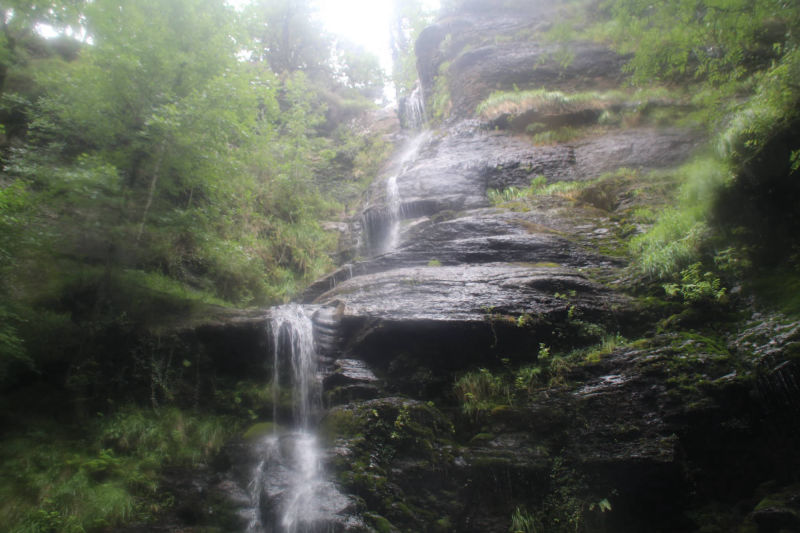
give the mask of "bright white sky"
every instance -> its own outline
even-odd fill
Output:
[[[319,15],[327,31],[364,47],[379,58],[382,66],[386,72],[391,72],[390,27],[391,23],[393,0],[315,0]],[[439,0],[424,0],[425,8],[429,10],[439,9]],[[238,7],[248,4],[250,0],[228,0],[228,4]]]
[[[386,72],[391,72],[390,27],[391,23],[393,0],[315,0],[318,10],[319,16],[325,27],[330,33],[341,36],[350,41],[362,46],[379,58],[381,65]],[[425,9],[432,11],[439,8],[439,0],[424,0]],[[38,30],[42,35],[51,36],[57,33],[47,25],[40,25]],[[251,1],[249,0],[227,0],[230,5],[239,8]]]
[[[328,31],[344,37],[348,40],[364,46],[368,51],[379,57],[382,66],[387,72],[391,71],[390,31],[393,1],[389,0],[317,0],[320,18]],[[425,0],[425,8],[430,9],[438,9],[439,0]]]

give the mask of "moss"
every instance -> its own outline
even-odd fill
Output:
[[[431,110],[433,117],[436,121],[442,121],[449,117],[452,106],[449,84],[449,78],[448,73],[451,63],[449,62],[444,62],[439,67],[438,73],[435,79]]]
[[[493,407],[490,411],[490,416],[493,417],[506,415],[508,413],[514,411],[510,405],[499,405]]]
[[[379,514],[372,512],[368,512],[363,515],[368,524],[374,528],[379,533],[392,533],[398,531],[389,520]]]
[[[544,225],[535,223],[527,220],[521,219],[514,219],[513,222],[524,229],[531,234],[552,234],[563,235],[563,233]]]
[[[760,275],[751,282],[750,288],[760,303],[765,306],[775,308],[789,316],[796,318],[800,317],[800,274],[797,269],[775,269]]]
[[[494,439],[495,435],[491,433],[478,433],[470,439],[469,444],[478,444],[485,443]]]
[[[796,512],[798,504],[797,499],[798,494],[800,494],[800,485],[795,484],[779,491],[771,493],[759,501],[754,510],[755,511],[771,508],[782,508],[789,507],[793,508],[793,512]]]
[[[329,411],[323,420],[321,426],[321,434],[330,442],[340,437],[353,437],[362,433],[364,429],[365,420],[354,411],[343,408],[337,408]]]
[[[684,353],[693,354],[701,353],[714,355],[729,356],[730,354],[725,343],[721,338],[713,337],[690,331],[680,331],[675,334],[674,340],[671,343],[671,347]]]
[[[413,519],[416,514],[412,510],[410,506],[405,503],[400,501],[396,501],[391,504],[391,508],[398,514],[402,516],[407,519]]]
[[[434,531],[437,533],[443,533],[448,532],[453,530],[453,526],[450,517],[444,517],[437,520],[434,524]]]
[[[243,433],[243,438],[248,441],[254,441],[259,439],[274,432],[277,426],[274,422],[260,422],[252,425]]]

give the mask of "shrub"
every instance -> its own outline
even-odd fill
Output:
[[[702,245],[710,238],[711,230],[707,219],[720,188],[730,181],[732,176],[729,166],[723,161],[715,157],[707,155],[698,158],[680,167],[676,172],[681,185],[676,206],[664,210],[649,231],[631,240],[630,247],[642,272],[652,278],[667,279],[699,259]]]
[[[616,94],[603,94],[591,92],[569,94],[558,91],[550,91],[543,89],[538,90],[516,91],[496,91],[477,106],[476,113],[487,119],[492,119],[505,114],[518,115],[530,111],[534,111],[541,115],[576,112],[585,109],[606,107]]]
[[[469,372],[457,380],[454,386],[454,392],[461,403],[463,412],[468,415],[477,416],[499,405],[509,404],[511,399],[510,388],[504,381],[501,376],[495,376],[487,368],[482,368],[477,371]]]
[[[684,302],[694,304],[705,302],[720,302],[724,300],[726,296],[726,288],[721,286],[721,280],[712,272],[708,272],[701,273],[702,265],[698,262],[681,271],[681,283],[674,283],[664,284],[663,287],[668,296],[681,296]]]
[[[536,519],[534,515],[530,513],[525,509],[518,506],[515,510],[511,517],[511,524],[509,528],[509,533],[537,533],[542,530],[538,529],[541,525]]]

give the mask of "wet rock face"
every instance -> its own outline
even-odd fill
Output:
[[[589,314],[595,314],[623,301],[610,292],[574,273],[563,269],[491,264],[405,268],[359,277],[341,284],[321,297],[323,302],[329,299],[347,299],[346,317],[381,318],[394,320],[485,321],[489,310],[515,315],[528,314],[536,316],[546,316],[556,313],[565,313],[569,305],[576,305]],[[557,293],[576,293],[575,297],[570,304],[556,297]]]
[[[623,167],[643,171],[668,167],[686,160],[698,139],[689,131],[647,129],[620,131],[556,146],[534,146],[528,140],[504,133],[486,132],[470,122],[437,135],[425,134],[415,157],[406,163],[395,178],[399,192],[399,239],[396,248],[380,255],[350,264],[311,285],[304,296],[304,301],[311,302],[318,298],[324,303],[338,298],[334,292],[321,299],[322,294],[351,279],[399,268],[424,266],[432,260],[442,265],[502,263],[551,263],[575,268],[609,266],[615,262],[586,245],[588,240],[576,228],[587,225],[586,211],[572,207],[556,209],[548,205],[535,211],[514,215],[485,209],[488,205],[487,190],[511,187],[526,188],[536,176],[544,176],[548,182],[589,180]],[[392,218],[385,196],[385,183],[379,180],[373,189],[370,203],[362,218],[367,229],[362,239],[370,243],[369,250],[381,249],[391,230]],[[352,293],[364,293],[352,281],[346,289]],[[588,225],[596,224],[598,213],[588,216]],[[491,276],[503,275],[495,268]]]
[[[562,90],[601,89],[619,84],[622,58],[593,43],[568,43],[565,50],[535,38],[557,15],[545,2],[501,2],[471,0],[463,11],[422,32],[417,47],[422,85],[429,98],[442,65],[446,65],[453,108],[448,127],[411,135],[368,193],[361,217],[350,225],[362,228],[359,257],[311,285],[302,298],[311,311],[325,407],[322,431],[326,447],[322,461],[335,477],[331,530],[509,532],[512,515],[530,511],[528,519],[539,531],[655,532],[696,531],[706,525],[697,513],[718,500],[737,509],[753,531],[778,531],[796,526],[796,492],[765,488],[763,506],[754,500],[753,489],[766,481],[779,463],[792,473],[797,470],[798,365],[785,354],[797,352],[798,327],[754,325],[738,337],[707,339],[694,332],[660,334],[634,298],[620,290],[629,274],[626,238],[642,229],[626,221],[623,214],[646,205],[646,182],[626,183],[627,175],[675,167],[688,159],[698,141],[697,134],[677,128],[598,126],[596,109],[582,116],[554,117],[551,123],[587,126],[573,141],[536,145],[508,120],[505,131],[473,118],[475,106],[493,90],[519,86]],[[574,194],[529,195],[523,204],[491,207],[488,190],[525,189],[540,175],[547,184],[576,185]],[[257,463],[232,445],[229,451],[234,486],[244,487]],[[251,323],[242,330],[251,342],[265,344]],[[208,330],[220,345],[225,331]],[[557,60],[562,51],[573,57],[566,65]],[[646,337],[626,345],[620,334],[635,338]],[[268,498],[259,514],[270,517]],[[787,473],[780,486],[797,481]],[[769,434],[770,446],[758,445]],[[748,358],[757,354],[758,368]]]
[[[477,105],[494,91],[547,87],[574,90],[600,90],[617,86],[623,78],[621,69],[626,60],[603,46],[590,42],[552,43],[543,39],[531,40],[532,36],[550,27],[559,18],[559,8],[537,2],[510,10],[488,2],[478,2],[424,30],[417,41],[416,50],[419,71],[427,101],[431,101],[434,90],[436,76],[446,68],[453,108],[452,115],[462,118],[472,116]]]
[[[500,406],[474,420],[451,413],[446,403],[422,402],[394,396],[343,405],[330,410],[325,423],[334,455],[332,462],[344,486],[361,497],[371,513],[384,517],[401,530],[425,530],[445,516],[452,531],[508,531],[509,518],[519,504],[541,508],[541,518],[564,520],[570,517],[594,531],[693,531],[695,526],[681,511],[694,491],[731,490],[757,480],[771,452],[767,450],[749,456],[750,464],[726,472],[712,482],[699,473],[713,468],[714,460],[730,461],[752,446],[760,415],[748,409],[748,387],[721,374],[727,368],[720,354],[705,353],[702,343],[689,361],[674,362],[683,339],[665,336],[653,339],[644,349],[619,349],[600,362],[573,369],[566,383],[544,390],[530,405]],[[794,511],[790,494],[761,503],[751,517],[764,532],[780,523],[791,523]],[[706,391],[685,389],[679,382],[688,370],[705,372],[710,381]],[[604,501],[614,508],[608,514],[589,504]],[[708,454],[713,447],[717,457]]]
[[[490,45],[463,53],[453,61],[448,71],[451,80],[450,84],[453,112],[458,115],[465,116],[474,111],[478,104],[496,90],[512,90],[516,87],[527,87],[533,85],[561,87],[577,90],[596,90],[615,86],[622,79],[621,68],[626,60],[604,47],[590,42],[570,43],[565,51],[562,45],[526,42]],[[565,66],[557,60],[566,53],[573,58]]]

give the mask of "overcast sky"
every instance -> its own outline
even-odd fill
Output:
[[[379,58],[382,66],[387,72],[391,72],[391,57],[389,35],[391,21],[393,0],[314,0],[318,8],[319,15],[326,29],[331,33],[342,36],[350,41],[363,46]],[[437,9],[439,5],[439,0],[423,0],[427,9]],[[247,4],[250,0],[228,0],[229,4],[238,7]]]

